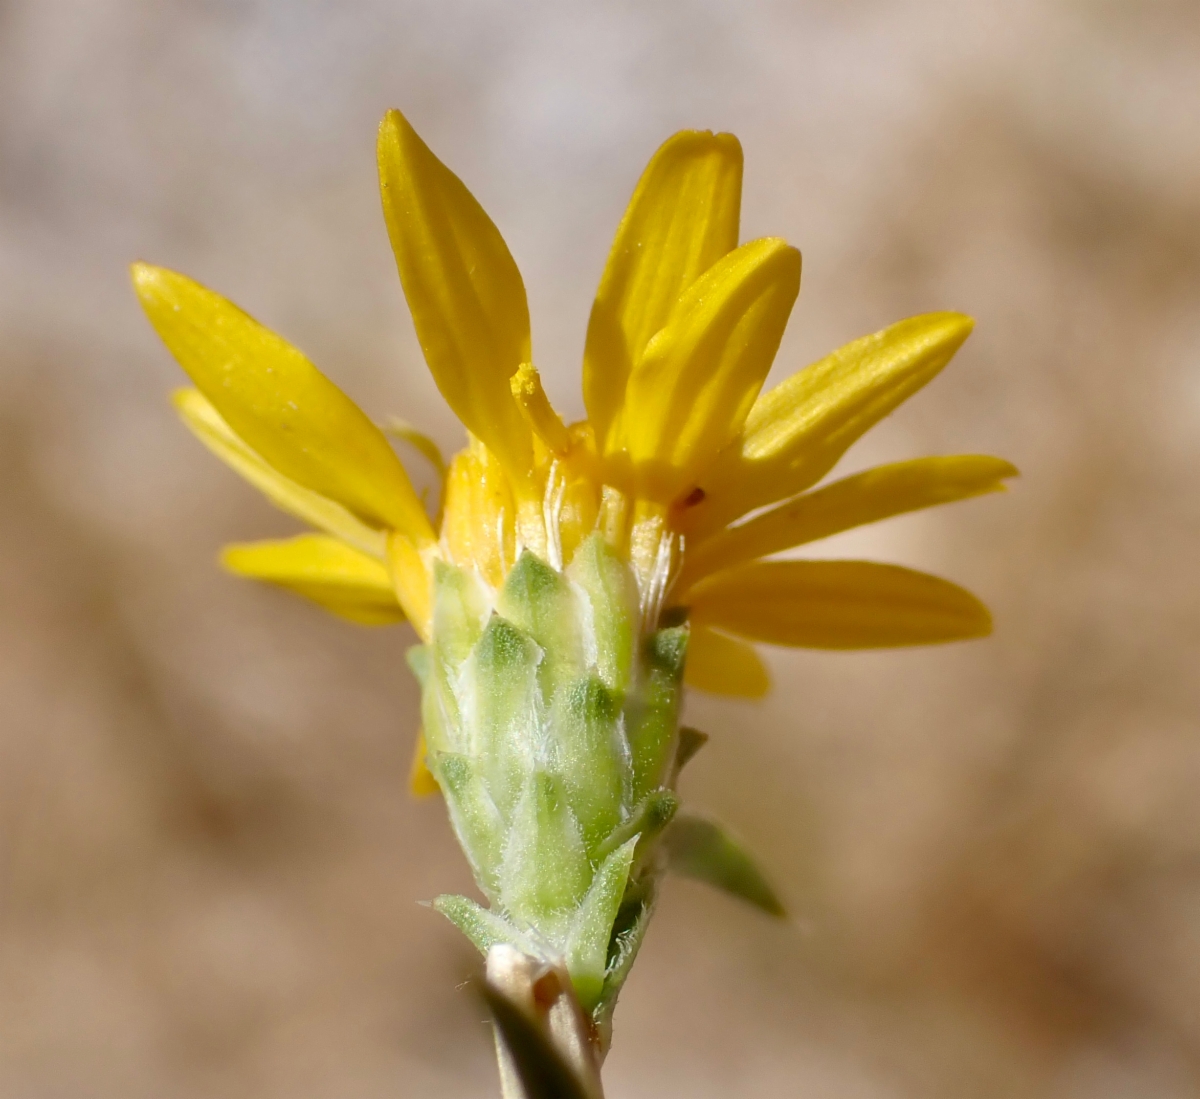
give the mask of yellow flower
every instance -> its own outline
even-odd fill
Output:
[[[219,296],[180,274],[140,263],[133,267],[134,286],[153,325],[196,386],[175,395],[179,414],[205,444],[285,510],[320,532],[226,548],[222,562],[234,572],[287,587],[356,622],[409,622],[424,639],[430,634],[432,572],[440,559],[474,571],[494,592],[525,548],[561,570],[593,530],[634,566],[646,629],[668,614],[691,621],[686,682],[712,692],[756,698],[768,690],[768,675],[752,643],[832,649],[917,645],[978,637],[990,632],[989,612],[974,596],[945,580],[904,568],[864,561],[776,560],[773,555],[865,523],[1001,489],[1016,470],[1001,459],[973,455],[922,459],[887,465],[814,489],[857,438],[940,372],[969,334],[972,320],[955,312],[917,316],[850,344],[761,394],[799,288],[801,255],[779,238],[739,243],[742,152],[732,135],[688,131],[673,135],[652,158],[620,223],[590,318],[583,360],[585,420],[567,425],[549,404],[531,360],[530,324],[523,281],[502,236],[462,182],[437,159],[398,111],[381,123],[378,152],[384,215],[418,337],[438,387],[467,430],[469,444],[449,462],[435,520],[430,518],[384,432],[297,350]],[[410,427],[399,431],[441,466],[435,446]]]

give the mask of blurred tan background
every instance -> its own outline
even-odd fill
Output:
[[[926,567],[973,587],[996,611],[997,635],[986,643],[888,655],[774,654],[777,691],[758,706],[693,698],[689,719],[714,735],[683,784],[686,797],[723,815],[761,854],[798,916],[783,927],[688,883],[672,884],[618,1014],[608,1088],[617,1097],[1172,1099],[1200,1095],[1200,494],[1200,7],[1192,0],[674,0],[660,3],[424,0],[0,0],[0,1098],[5,1099],[359,1099],[496,1093],[484,1015],[465,984],[478,964],[456,931],[416,902],[470,885],[438,801],[413,803],[404,784],[417,710],[401,630],[362,632],[215,569],[220,542],[293,530],[175,423],[166,396],[182,380],[132,299],[125,266],[137,257],[176,267],[219,289],[302,347],[374,415],[403,414],[455,449],[462,435],[423,369],[392,264],[375,189],[373,135],[384,108],[399,105],[501,225],[530,289],[537,360],[561,409],[579,415],[578,366],[590,297],[620,212],[647,157],[668,133],[683,126],[734,130],[746,146],[744,237],[783,234],[805,252],[805,285],[775,373],[788,373],[842,342],[911,313],[954,307],[978,317],[978,330],[949,371],[851,453],[844,468],[927,453],[998,452],[1024,471],[1012,493],[890,523],[829,548]]]

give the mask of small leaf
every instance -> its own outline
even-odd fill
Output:
[[[705,882],[729,893],[776,917],[786,917],[786,909],[746,849],[719,824],[708,818],[685,812],[677,816],[662,840],[667,850],[670,870],[677,874]]]
[[[592,1099],[590,1091],[580,1080],[573,1069],[553,1045],[542,1027],[504,993],[490,984],[485,984],[481,990],[483,998],[492,1014],[497,1029],[513,1061],[524,1092],[525,1099]]]
[[[606,1049],[610,1039],[612,1018],[618,996],[629,974],[645,936],[657,899],[657,880],[651,876],[631,888],[618,912],[609,946],[609,965],[600,1001],[593,1013],[593,1018],[601,1034],[602,1047]]]
[[[660,789],[646,796],[635,808],[632,814],[614,829],[598,847],[596,857],[602,859],[637,835],[641,837],[639,856],[654,842],[674,817],[679,805],[679,799],[672,790]]]
[[[612,930],[627,884],[638,838],[636,834],[609,855],[599,867],[574,919],[565,953],[569,972],[584,1011],[590,1011],[599,1001],[606,976],[608,947]]]
[[[537,956],[538,952],[529,939],[507,920],[483,908],[473,900],[460,895],[441,895],[432,901],[432,907],[448,919],[486,956],[491,947],[500,943],[507,943],[528,954]]]

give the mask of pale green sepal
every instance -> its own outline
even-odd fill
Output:
[[[688,626],[659,629],[647,639],[644,661],[641,708],[630,729],[629,737],[634,769],[633,797],[636,802],[664,783],[675,754],[678,716],[682,681],[688,638]]]
[[[577,822],[554,775],[539,769],[529,776],[513,815],[500,869],[501,901],[505,910],[523,925],[535,928],[548,939],[561,941],[572,913],[588,889],[593,873]]]
[[[439,561],[434,565],[434,605],[432,634],[439,656],[456,670],[468,656],[480,638],[487,622],[489,611],[488,604],[478,580],[467,571]]]
[[[405,654],[406,663],[417,679],[423,691],[428,684],[431,668],[431,656],[428,645],[419,644],[410,647]]]
[[[432,907],[453,923],[485,956],[493,945],[508,943],[530,955],[539,956],[540,952],[530,938],[501,916],[487,910],[469,898],[459,895],[441,895],[433,900]]]
[[[662,839],[667,852],[669,869],[674,873],[705,882],[747,902],[775,917],[785,917],[787,913],[783,904],[746,849],[719,824],[711,819],[686,812],[677,817]]]
[[[586,846],[596,859],[595,848],[620,821],[624,804],[629,796],[629,748],[624,736],[620,701],[599,678],[585,676],[561,690],[554,701],[549,728],[555,769],[561,778],[569,802],[577,817]]]
[[[567,577],[582,590],[590,604],[595,652],[587,654],[595,663],[596,673],[612,691],[622,692],[628,688],[631,676],[637,623],[638,597],[635,583],[628,565],[610,548],[599,533],[593,533],[579,546],[567,570]]]
[[[434,753],[428,760],[430,768],[443,791],[455,831],[471,865],[476,881],[490,900],[497,896],[499,889],[498,871],[505,841],[504,824],[474,761],[464,756],[450,753]]]
[[[603,990],[611,932],[624,894],[639,837],[635,835],[608,856],[596,872],[591,885],[574,918],[565,952],[566,963],[581,1004],[589,1012],[598,1004]]]
[[[548,565],[529,550],[525,550],[507,577],[497,599],[496,609],[499,614],[529,635],[545,653],[539,675],[546,696],[550,698],[558,687],[575,678],[584,670],[582,632],[579,626],[579,609],[575,595],[563,575]]]
[[[538,670],[543,650],[524,632],[500,616],[493,614],[472,654],[463,667],[464,690],[471,696],[463,702],[464,716],[471,712],[468,752],[483,762],[489,791],[504,818],[510,818],[532,768],[541,728],[541,696],[538,684]]]
[[[443,662],[436,659],[436,650],[431,646],[420,646],[425,652],[425,659],[408,660],[419,680],[423,674],[419,666],[423,661],[425,678],[421,682],[422,688],[421,707],[422,723],[429,755],[444,753],[462,753],[464,747],[458,701],[448,679],[448,670]]]

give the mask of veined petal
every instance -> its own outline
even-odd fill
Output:
[[[174,405],[187,426],[210,450],[261,491],[280,509],[331,534],[357,549],[381,560],[385,558],[385,536],[383,532],[364,523],[343,506],[288,479],[268,464],[232,431],[208,400],[196,389],[179,389],[172,397]]]
[[[791,500],[690,547],[675,590],[683,592],[707,575],[863,525],[897,515],[1005,489],[1004,480],[1018,475],[1015,467],[1000,458],[975,455],[924,458],[877,467]]]
[[[770,688],[769,674],[758,653],[752,645],[702,626],[695,626],[690,633],[685,671],[685,682],[690,686],[713,694],[749,698],[760,698],[767,694]]]
[[[434,470],[440,485],[444,486],[447,468],[445,460],[436,442],[426,433],[398,417],[390,417],[382,427],[385,433],[404,442],[420,453]]]
[[[722,258],[685,292],[671,321],[652,341],[631,375],[623,418],[624,441],[632,461],[639,494],[666,503],[693,486],[703,470],[741,429],[770,368],[799,289],[801,261],[799,252],[781,240],[769,238],[748,243]]]
[[[442,531],[443,540],[453,561],[463,568],[475,567],[483,580],[497,590],[516,560],[516,506],[508,479],[494,456],[477,442],[452,459],[447,482],[445,515]]]
[[[236,435],[284,477],[337,502],[366,519],[402,530],[423,543],[432,539],[432,529],[404,469],[382,433],[350,399],[297,350],[218,294],[175,272],[141,263],[133,265],[133,283],[150,321],[181,366]]]
[[[861,561],[760,561],[723,572],[696,586],[690,599],[692,621],[757,641],[788,646],[824,649],[886,648],[930,644],[987,636],[991,629],[991,617],[982,603],[967,591],[940,578],[898,566]]]
[[[425,642],[429,641],[432,613],[432,587],[429,568],[423,555],[406,536],[398,532],[391,532],[387,540],[388,568],[392,590],[401,607],[420,638]]]
[[[466,187],[429,149],[398,111],[388,111],[379,130],[378,163],[384,213],[403,288],[426,361],[443,396],[469,431],[482,440],[516,476],[530,468],[531,435],[513,399],[508,380],[522,363],[531,361],[530,325],[526,295],[520,273],[499,231]]]
[[[616,234],[590,317],[584,354],[583,383],[585,404],[601,453],[622,405],[628,377],[649,341],[668,322],[681,294],[714,263],[738,245],[743,160],[741,146],[734,135],[682,130],[667,140],[654,155],[640,179]]]
[[[380,625],[403,621],[405,616],[397,601],[387,569],[378,561],[350,547],[338,539],[324,535],[307,534],[288,539],[229,545],[222,552],[221,563],[232,572],[287,588],[314,601],[335,614],[359,624]]]
[[[795,495],[819,481],[861,435],[939,373],[970,334],[974,321],[962,314],[943,312],[914,317],[847,345],[781,383],[758,399],[746,420],[741,445],[730,447],[701,481],[706,499],[688,512],[685,521],[691,535],[711,531],[760,506]]]

